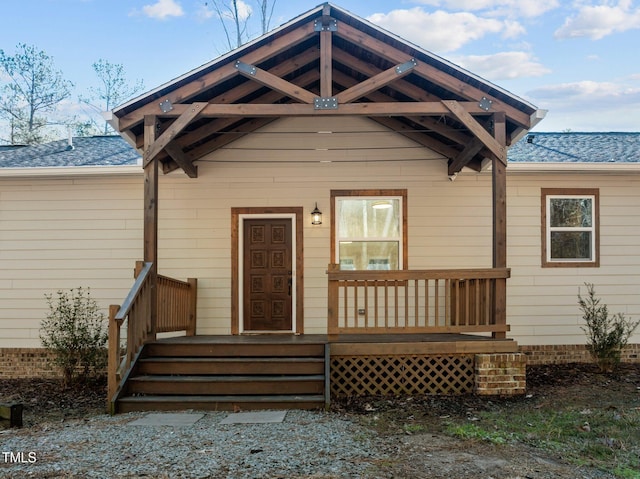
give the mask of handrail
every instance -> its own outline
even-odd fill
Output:
[[[470,332],[505,333],[510,328],[498,313],[501,309],[502,288],[510,274],[509,268],[465,269],[451,269],[371,271],[338,270],[338,265],[328,265],[328,334],[431,333],[454,333]]]
[[[155,337],[155,332],[185,331],[187,335],[195,335],[196,323],[197,280],[190,278],[186,282],[159,275],[152,275],[153,263],[149,262],[143,263],[137,262],[135,282],[121,306],[113,305],[109,307],[108,380],[108,406],[110,411],[114,412],[115,403],[121,391],[121,387],[141,350],[144,345]],[[157,293],[157,308],[152,308],[152,290],[155,286]],[[126,348],[121,348],[122,330],[126,330]],[[153,314],[154,309],[157,314]]]
[[[153,263],[149,262],[145,262],[142,268],[138,274],[134,283],[123,303],[119,308],[118,312],[115,317],[116,320],[123,321],[131,310],[151,270]]]

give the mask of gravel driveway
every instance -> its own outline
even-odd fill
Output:
[[[282,423],[254,424],[220,424],[229,414],[220,412],[208,413],[192,425],[178,426],[137,426],[130,423],[146,416],[143,412],[113,416],[100,416],[20,430],[0,430],[0,477],[13,479],[32,478],[299,478],[342,478],[375,477],[376,463],[385,460],[385,454],[378,449],[371,431],[335,414],[305,411],[289,411]]]

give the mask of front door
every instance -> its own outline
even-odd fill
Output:
[[[292,331],[292,222],[291,218],[275,219],[244,219],[243,232],[243,328],[245,332],[280,331]]]

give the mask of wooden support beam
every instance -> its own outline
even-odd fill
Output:
[[[505,143],[500,144],[469,112],[460,102],[453,100],[442,100],[442,102],[458,120],[462,122],[483,144],[506,165],[506,154],[507,152]]]
[[[464,144],[469,140],[468,135],[453,129],[445,124],[441,123],[439,118],[413,116],[406,119],[422,126],[426,129],[434,132],[457,143]],[[358,82],[352,77],[336,70],[334,74],[335,83],[345,88],[350,88]],[[393,98],[379,91],[375,91],[366,95],[367,99],[377,103],[381,103],[393,101]],[[448,158],[452,158],[459,154],[455,149],[446,146],[439,142],[433,141],[438,144],[443,148],[436,150]],[[410,128],[405,124],[395,120],[395,125],[403,130],[407,130]],[[394,83],[394,90],[398,83],[407,83],[402,80],[398,82]],[[413,132],[415,135],[426,136],[419,132]],[[399,133],[405,134],[401,130]],[[376,118],[377,121],[382,118]],[[445,150],[449,152],[445,154]]]
[[[333,57],[334,61],[350,68],[367,77],[372,77],[382,72],[382,70],[367,62],[338,48],[334,48]],[[393,89],[405,95],[415,101],[421,102],[440,101],[440,98],[413,84],[403,79],[400,79],[393,84]],[[334,72],[334,77],[339,73],[339,69]]]
[[[304,103],[312,104],[317,96],[295,84],[285,80],[257,67],[238,61],[235,66],[240,74],[267,87],[279,92],[286,96]]]
[[[152,158],[144,167],[144,199],[143,232],[144,249],[143,256],[144,261],[152,264],[149,278],[150,286],[149,310],[151,329],[149,333],[150,339],[155,339],[157,320],[157,295],[158,289],[157,284],[158,238],[158,192],[159,170],[159,159]],[[145,151],[151,148],[155,141],[157,125],[157,118],[151,114],[144,117],[144,129]]]
[[[339,104],[348,103],[364,96],[371,92],[378,90],[384,86],[397,80],[409,74],[414,68],[417,63],[413,58],[412,61],[388,69],[342,92],[336,96]]]
[[[197,178],[198,175],[197,170],[197,166],[193,165],[191,160],[183,151],[181,147],[174,142],[168,144],[165,148],[166,151],[176,163],[179,167],[183,169],[186,174],[191,178]]]
[[[413,131],[402,131],[410,129],[407,125],[393,118],[381,117],[373,117],[372,120],[424,146],[440,154],[446,158],[453,158],[460,153],[454,148],[445,145],[441,142],[425,134]]]
[[[168,99],[174,106],[188,101],[197,95],[235,76],[238,72],[233,63],[229,63],[201,76],[196,81],[188,82],[172,91],[159,99],[155,97],[146,104],[119,119],[119,127],[121,132],[143,121],[144,115],[161,113],[159,106],[160,101]],[[259,64],[304,41],[315,34],[313,22],[302,26],[274,39],[265,45],[254,50],[249,51],[242,57],[242,61],[249,64]]]
[[[270,123],[276,120],[275,118],[256,118],[248,121],[229,131],[228,134],[224,134],[197,147],[190,151],[187,155],[190,161],[195,161],[209,153],[226,145],[235,141],[246,134],[254,131],[265,126]]]
[[[338,109],[322,110],[316,110],[313,104],[304,104],[298,103],[284,104],[208,104],[200,115],[201,118],[263,117],[322,116],[352,115],[367,116],[438,116],[451,114],[451,110],[440,101],[434,102],[396,102],[374,103],[350,103],[341,105]],[[469,114],[482,115],[491,115],[474,102],[456,102],[461,110]],[[191,105],[174,105],[174,110],[157,116],[164,118],[180,117]]]
[[[333,82],[332,75],[333,71],[332,48],[332,32],[324,30],[320,32],[320,96],[324,98],[331,97],[333,92]]]
[[[479,89],[472,86],[468,83],[422,61],[415,69],[415,73],[427,80],[466,99],[478,102],[484,97],[492,101],[492,107],[497,111],[505,111],[509,118],[527,129],[531,127],[531,119],[529,115],[512,106],[507,104]],[[412,59],[410,55],[380,40],[374,38],[352,26],[342,23],[336,33],[338,36],[394,63],[408,61]]]
[[[150,144],[147,144],[145,136],[145,146],[143,158],[143,167],[146,167],[151,161],[155,159],[156,155],[161,151],[192,121],[201,114],[207,104],[206,102],[197,102],[187,106],[187,107],[172,125]],[[145,124],[145,134],[146,136],[146,122]]]
[[[185,133],[174,141],[180,146],[185,147],[197,143],[213,134],[220,132],[237,122],[237,118],[222,118],[205,124],[191,131]],[[238,87],[212,99],[210,103],[227,104],[232,103],[261,88],[257,83],[250,82],[246,82],[242,88]],[[275,91],[271,90],[255,99],[252,103],[264,104],[275,103],[282,99],[282,95]],[[318,80],[318,71],[309,71],[296,79],[296,83],[304,87]],[[304,64],[308,60],[317,59],[318,55],[317,52],[308,52],[291,60]],[[142,148],[144,141],[142,137],[137,139],[138,147]],[[246,86],[251,86],[251,88],[246,88]],[[194,156],[189,154],[190,158]]]
[[[496,155],[492,159],[492,181],[493,203],[493,268],[505,268],[507,264],[507,199],[506,176],[506,161]],[[506,324],[506,279],[496,280],[494,295],[494,312],[495,324]],[[506,147],[506,119],[504,113],[495,113],[494,118],[494,134],[496,142]],[[493,337],[502,339],[506,337],[506,333],[494,332]]]
[[[453,175],[459,173],[465,165],[466,166],[474,156],[484,148],[484,144],[475,136],[471,141],[468,141],[463,151],[458,154],[451,162],[448,167],[448,174]]]

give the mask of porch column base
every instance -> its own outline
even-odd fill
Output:
[[[476,395],[487,396],[491,395],[498,396],[516,396],[525,394],[526,390],[526,365],[527,359],[525,354],[519,353],[500,353],[496,354],[479,354],[475,355],[475,384],[474,391]]]

